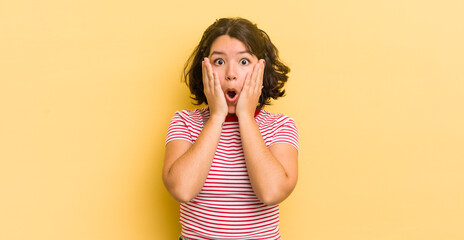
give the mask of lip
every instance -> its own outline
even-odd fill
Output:
[[[225,90],[224,93],[227,103],[228,102],[232,104],[235,104],[237,102],[239,95],[239,91],[233,88],[229,88]],[[234,97],[229,96],[228,92],[231,92],[232,91],[236,93]]]

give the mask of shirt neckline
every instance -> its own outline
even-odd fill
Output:
[[[238,122],[238,117],[234,114],[232,115],[227,115],[225,119],[225,122]],[[255,117],[260,113],[261,109],[262,108],[257,108],[259,109],[255,110],[254,117]]]

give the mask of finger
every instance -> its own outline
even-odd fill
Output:
[[[205,91],[211,91],[212,86],[211,84],[208,67],[208,59],[206,58],[205,57],[202,63],[203,65],[202,71],[203,73],[203,81],[205,89]]]
[[[210,87],[214,89],[214,79],[212,67],[209,61],[210,60],[206,58],[205,60],[206,64],[205,62],[207,73],[208,78],[208,82],[210,86]]]
[[[263,64],[262,60],[259,60],[257,64],[255,66],[256,68],[254,72],[253,83],[253,92],[256,93],[260,91],[261,91],[263,79]]]
[[[260,71],[258,79],[257,90],[260,91],[263,87],[263,81],[265,65],[265,60],[262,60],[261,63],[260,67]]]
[[[259,62],[253,67],[252,75],[251,73],[251,78],[249,86],[251,91],[253,92],[255,90],[257,83],[258,78],[259,70],[260,65]]]
[[[213,81],[215,86],[215,90],[219,92],[218,93],[222,92],[222,90],[219,79],[218,74],[215,72],[213,72]]]
[[[207,67],[207,60],[204,60],[202,63],[202,67],[203,81],[203,85],[205,94],[209,94],[211,91],[211,85],[209,79]]]
[[[251,73],[250,72],[246,72],[246,74],[244,78],[245,79],[244,82],[244,86],[248,84],[249,84],[251,77]]]
[[[245,77],[245,81],[243,85],[241,93],[242,92],[247,92],[250,88],[250,84],[252,80],[251,81],[251,77],[252,73],[251,75],[249,72],[247,72]]]
[[[206,76],[207,78],[206,74],[205,67],[205,62],[203,59],[202,64],[202,75],[203,87],[205,91],[207,87]]]

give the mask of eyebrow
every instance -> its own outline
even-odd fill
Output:
[[[225,53],[223,52],[218,51],[214,51],[209,55],[211,56],[215,54],[220,55],[225,55]],[[246,54],[254,55],[248,50],[244,51],[239,52],[239,54],[243,54],[248,53]]]

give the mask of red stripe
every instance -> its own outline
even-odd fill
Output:
[[[278,230],[279,218],[279,211],[278,206],[266,206],[259,201],[253,191],[249,180],[242,147],[238,122],[225,122],[215,156],[210,171],[203,188],[196,198],[189,203],[181,204],[180,220],[182,227],[182,233],[187,237],[195,239],[232,238],[239,239],[247,238],[268,240],[281,238]],[[272,114],[262,109],[255,118],[264,141],[267,146],[277,143],[286,143],[298,148],[298,132],[293,119],[281,114]],[[209,117],[209,113],[207,108],[177,112],[171,120],[167,133],[166,143],[175,139],[181,139],[193,142],[197,139],[204,125]]]

